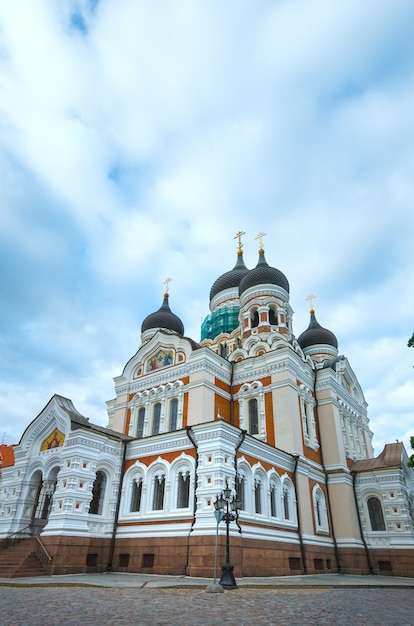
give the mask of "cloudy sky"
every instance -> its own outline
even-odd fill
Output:
[[[308,293],[314,293],[317,321],[338,336],[340,354],[346,354],[365,392],[377,454],[385,443],[403,439],[407,449],[414,430],[414,351],[406,346],[414,328],[414,5],[412,0],[262,0],[161,0],[155,3],[132,0],[6,0],[0,6],[0,288],[0,442],[14,443],[55,392],[71,398],[78,410],[96,423],[107,425],[106,402],[114,396],[113,379],[138,348],[143,317],[161,306],[165,278],[170,277],[170,306],[182,318],[187,335],[199,341],[201,320],[208,314],[208,294],[213,281],[236,263],[236,231],[244,230],[245,263],[253,268],[257,261],[257,233],[263,230],[267,262],[283,271],[290,281],[296,336],[309,325]]]

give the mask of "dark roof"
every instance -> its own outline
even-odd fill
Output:
[[[289,293],[289,283],[285,275],[279,270],[273,267],[269,266],[265,259],[264,253],[261,249],[259,252],[259,259],[256,267],[248,272],[242,279],[239,286],[239,293],[240,295],[250,287],[263,284],[273,284],[282,287],[285,291]]]
[[[116,431],[90,423],[89,419],[78,412],[70,399],[55,394],[54,397],[59,405],[70,417],[72,430],[82,429],[86,429],[117,439],[125,441],[131,440],[132,438]]]
[[[245,266],[242,253],[238,253],[237,262],[233,269],[219,276],[213,284],[210,291],[210,301],[219,293],[224,290],[234,287],[238,287],[242,279],[249,271],[247,267]]]
[[[165,293],[163,303],[159,310],[148,315],[144,320],[141,327],[141,331],[142,333],[150,329],[156,329],[161,328],[173,331],[182,336],[184,335],[184,326],[180,318],[171,311],[168,301],[168,294]]]
[[[381,454],[377,457],[368,459],[358,460],[353,463],[349,469],[353,472],[360,472],[376,470],[402,466],[402,458],[403,446],[402,442],[395,442],[397,443],[386,444]]]
[[[315,345],[324,344],[330,345],[336,348],[338,347],[338,342],[336,336],[331,331],[320,326],[316,319],[314,312],[311,310],[311,319],[308,327],[298,338],[298,343],[302,349]]]

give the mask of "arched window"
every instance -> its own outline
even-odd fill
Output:
[[[92,492],[92,498],[89,509],[90,514],[100,515],[102,514],[106,483],[106,474],[102,471],[97,471],[95,480],[93,485]]]
[[[282,494],[283,502],[283,509],[284,519],[287,520],[291,520],[292,518],[292,508],[291,495],[290,491],[289,486],[285,484],[283,487],[283,496]]]
[[[319,486],[315,486],[313,492],[313,499],[315,522],[317,531],[328,531],[328,522],[326,506],[325,497],[323,492]]]
[[[142,477],[134,478],[132,485],[130,512],[139,512],[141,507],[142,487],[143,486]]]
[[[277,325],[277,316],[274,310],[273,309],[269,309],[269,324],[272,325]]]
[[[159,434],[160,430],[160,425],[161,407],[161,403],[156,403],[153,408],[152,429],[152,435],[156,435]]]
[[[259,314],[257,308],[256,310],[252,312],[251,319],[251,328],[255,328],[258,327],[259,323]]]
[[[249,434],[252,435],[257,435],[259,432],[258,408],[258,403],[256,398],[248,400]]]
[[[270,511],[271,517],[278,517],[277,495],[277,488],[275,484],[271,482],[270,489]]]
[[[181,471],[178,475],[177,501],[177,508],[188,508],[189,504],[190,482],[190,472],[188,471],[183,472]]]
[[[261,489],[262,485],[261,486],[261,481],[256,479],[254,483],[255,508],[255,512],[260,515],[262,512]]]
[[[165,482],[165,474],[159,474],[154,477],[154,485],[152,506],[152,510],[163,510],[164,506]]]
[[[371,527],[371,531],[385,531],[386,529],[381,503],[377,497],[372,496],[367,499],[367,504]]]
[[[178,407],[178,400],[177,398],[173,398],[170,402],[169,409],[169,431],[173,431],[177,429]]]
[[[145,412],[145,407],[140,407],[138,411],[137,428],[137,438],[142,438],[144,434],[144,430]]]
[[[236,483],[235,483],[237,499],[238,499],[240,503],[239,506],[240,510],[246,510],[245,503],[245,480],[244,476],[240,475],[236,477]]]

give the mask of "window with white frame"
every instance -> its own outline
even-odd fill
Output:
[[[174,431],[177,429],[178,409],[178,398],[173,398],[170,400],[169,407],[169,431]]]
[[[243,473],[239,473],[236,477],[236,483],[235,483],[237,499],[240,501],[239,508],[241,510],[246,510],[245,491],[245,476]]]
[[[262,514],[262,483],[260,479],[261,478],[255,478],[254,485],[254,491],[255,509],[255,513],[258,514]]]
[[[322,490],[319,486],[315,486],[313,490],[313,502],[315,523],[317,531],[328,531],[328,522],[326,502],[325,496]]]
[[[256,398],[251,398],[253,399],[248,400],[248,431],[250,435],[255,435],[259,434],[259,421],[258,402]]]
[[[289,479],[285,479],[283,482],[282,491],[282,502],[283,516],[286,521],[295,521],[294,503],[295,504],[293,492],[293,485]]]
[[[136,437],[140,439],[141,437],[142,439],[144,435],[145,413],[145,407],[141,406],[138,410],[137,415],[137,426]]]
[[[105,472],[98,470],[96,473],[96,477],[93,484],[92,491],[92,499],[89,508],[89,513],[96,515],[102,515],[105,494],[106,482],[106,476]]]
[[[143,481],[142,476],[134,477],[132,484],[131,497],[130,506],[130,512],[140,512],[141,508],[142,493],[143,485]]]
[[[162,403],[158,402],[154,404],[152,414],[152,430],[151,434],[156,435],[160,433],[161,408],[161,404]]]
[[[154,475],[153,484],[152,510],[156,511],[163,510],[164,506],[165,486],[165,474],[161,472]]]
[[[270,513],[271,517],[276,517],[274,518],[280,517],[279,510],[279,487],[274,478],[270,479],[269,489],[270,509]]]
[[[385,531],[386,527],[383,512],[381,503],[378,497],[370,496],[367,500],[367,507],[371,526],[371,530],[375,532],[380,531]]]
[[[190,470],[183,470],[178,472],[177,493],[177,508],[189,508],[190,483]]]

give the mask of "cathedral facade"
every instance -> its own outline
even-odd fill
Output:
[[[289,283],[284,273],[268,264],[261,244],[256,268],[245,267],[240,239],[236,265],[216,280],[210,290],[210,312],[202,324],[200,342],[186,337],[181,319],[170,310],[168,288],[160,309],[143,319],[140,346],[115,381],[115,398],[107,402],[108,426],[104,428],[90,423],[67,398],[55,395],[27,428],[17,446],[3,448],[0,493],[0,538],[37,538],[48,557],[47,572],[56,574],[106,570],[213,577],[216,532],[219,563],[225,561],[226,525],[215,521],[215,503],[225,487],[230,489],[237,507],[228,531],[234,576],[270,576],[318,573],[388,574],[414,577],[414,471],[406,466],[408,458],[401,442],[387,444],[380,455],[374,458],[366,404],[362,389],[346,357],[339,355],[337,337],[318,323],[311,303],[309,327],[296,337],[294,333]]]

